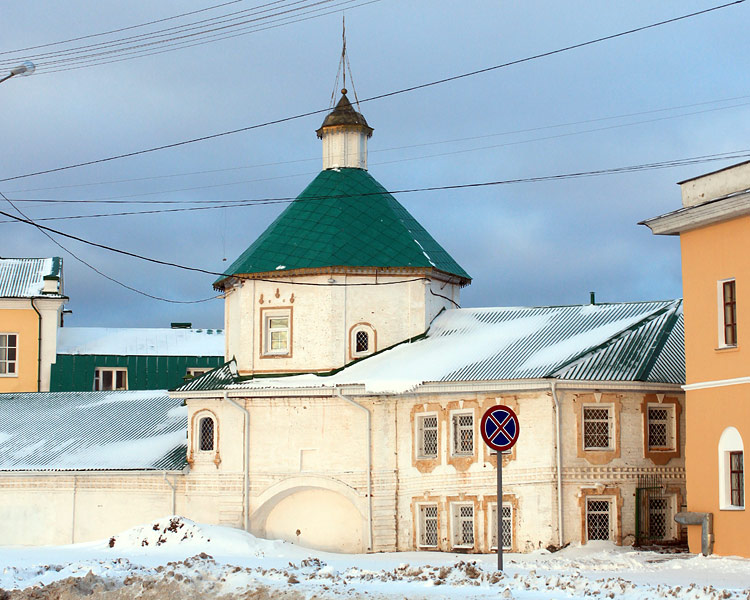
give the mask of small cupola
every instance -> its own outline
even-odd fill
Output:
[[[367,169],[367,139],[372,136],[373,131],[362,114],[356,111],[347,97],[347,89],[341,89],[342,96],[332,111],[326,117],[321,126],[316,132],[323,144],[323,169],[346,168],[352,168]]]

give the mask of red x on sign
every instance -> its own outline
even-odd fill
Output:
[[[510,407],[502,405],[498,405],[490,408],[485,412],[481,420],[480,429],[481,434],[486,444],[491,448],[498,452],[502,452],[513,447],[518,438],[520,428],[518,418],[514,411]]]

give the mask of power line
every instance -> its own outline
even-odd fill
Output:
[[[232,0],[220,4],[193,11],[172,16],[135,25],[124,27],[95,34],[91,34],[68,39],[14,50],[0,51],[0,55],[9,54],[16,52],[22,52],[57,45],[108,35],[151,25],[211,10],[236,3],[242,2],[245,0]]]
[[[202,303],[208,301],[218,298],[218,296],[214,296],[199,300],[188,301],[169,299],[153,295],[124,283],[108,275],[95,267],[53,238],[45,229],[29,219],[16,205],[0,191],[0,196],[4,199],[28,222],[32,224],[44,235],[52,242],[68,254],[101,276],[118,285],[136,293],[152,299],[169,303],[186,304]]]
[[[728,3],[632,29],[527,57],[437,80],[377,95],[361,100],[362,103],[394,96],[497,70],[610,40],[701,15],[739,4],[746,0],[735,0]],[[178,147],[189,144],[261,128],[327,112],[329,108],[323,108],[244,127],[154,147],[60,167],[0,179],[0,182],[9,181],[92,165]]]
[[[737,96],[694,103],[588,119],[480,135],[461,138],[456,138],[380,149],[368,150],[369,154],[388,152],[399,150],[476,140],[559,128],[657,113],[748,99],[750,95]],[[224,168],[103,181],[11,190],[9,193],[16,193],[65,189],[135,182],[218,173],[315,161],[320,161],[320,156],[307,158]],[[94,200],[35,199],[23,199],[17,198],[16,201],[35,202],[54,202],[67,203],[86,202],[109,203],[164,203],[230,202],[232,200],[192,201],[179,200],[167,201],[115,202],[113,197]],[[734,105],[669,116],[659,119],[620,124],[613,127],[622,127],[698,114],[747,106],[748,102]],[[236,184],[253,183],[312,174],[307,172],[234,182]],[[607,128],[590,129],[562,134],[568,136],[600,131]],[[513,142],[505,145],[527,143],[533,141],[552,139],[560,136],[553,136]],[[154,193],[166,193],[172,191],[183,191],[201,188],[185,188],[178,190],[169,190]],[[499,146],[488,146],[477,149],[493,148]],[[407,158],[401,160],[414,160],[414,158]],[[390,164],[376,162],[371,164]]]
[[[401,189],[382,192],[374,192],[320,196],[309,196],[299,200],[293,197],[275,197],[242,200],[230,205],[207,206],[112,213],[55,217],[44,217],[31,221],[28,217],[24,220],[0,211],[12,220],[0,221],[0,223],[23,222],[40,227],[35,221],[63,220],[166,213],[233,208],[272,204],[288,204],[295,201],[302,201],[306,202],[325,199],[345,199],[356,197],[378,196],[386,193],[394,195],[401,194],[476,188],[515,184],[543,182],[601,176],[678,167],[724,160],[733,160],[750,157],[750,149],[741,150],[651,163],[647,163],[603,169],[542,176],[460,184]],[[134,254],[94,244],[98,246],[131,256],[157,262]],[[73,238],[84,243],[92,243],[49,228],[44,228],[49,231]],[[160,263],[170,266],[184,268],[172,263]],[[203,272],[218,275],[217,273],[199,270]]]

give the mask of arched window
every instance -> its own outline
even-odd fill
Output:
[[[375,330],[367,323],[358,323],[351,328],[350,333],[350,354],[351,358],[357,358],[369,355],[376,351],[376,337]]]
[[[741,435],[735,427],[727,427],[721,435],[718,448],[720,509],[725,510],[743,510],[745,505],[744,498],[744,447]]]
[[[201,451],[213,451],[215,447],[215,426],[213,418],[209,417],[203,417],[199,420],[198,427],[198,449]]]

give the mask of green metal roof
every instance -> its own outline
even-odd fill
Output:
[[[471,278],[397,200],[365,170],[353,168],[323,170],[247,250],[226,270],[226,276],[335,266],[384,268],[393,267],[432,268],[462,278],[467,284]],[[214,284],[220,287],[225,277],[221,277]]]

